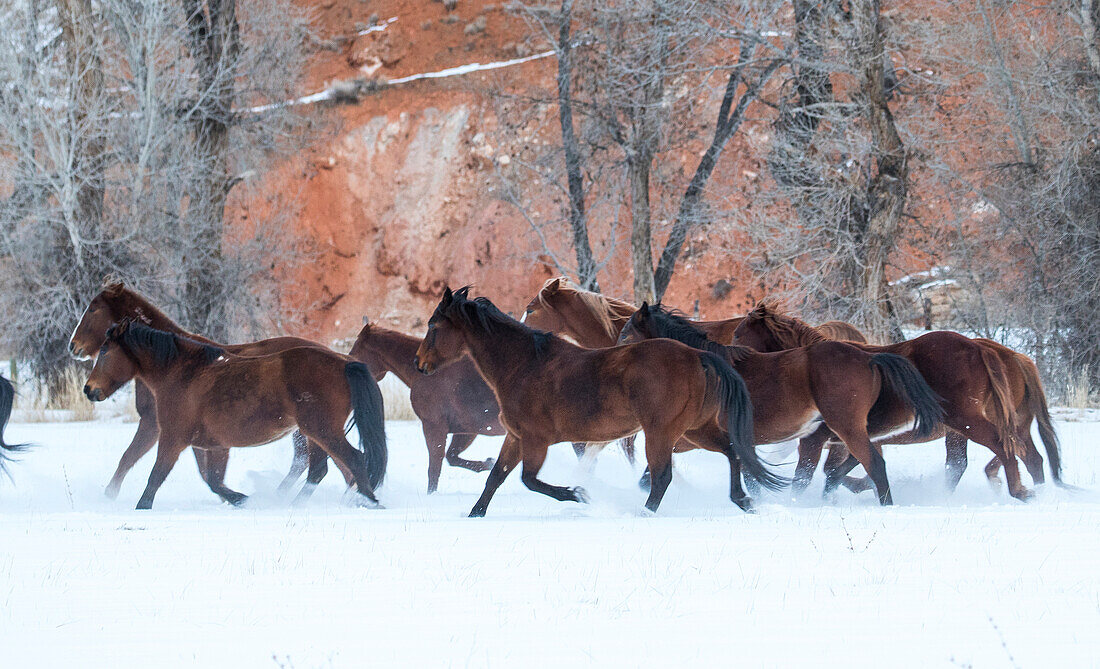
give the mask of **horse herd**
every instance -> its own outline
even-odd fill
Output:
[[[470,298],[468,288],[445,291],[421,339],[366,323],[347,356],[300,337],[283,337],[227,346],[182,329],[144,297],[120,283],[109,284],[89,303],[68,344],[74,357],[96,360],[83,391],[90,401],[102,401],[133,379],[139,425],[105,492],[115,498],[128,471],[156,444],[156,460],[137,508],[151,508],[156,493],[182,452],[191,446],[206,485],[226,502],[237,505],[247,498],[224,483],[229,448],[267,444],[293,431],[294,464],[279,488],[287,492],[306,471],[306,481],[295,500],[305,500],[326,474],[330,457],[364,506],[379,506],[375,492],[385,476],[388,455],[379,380],[391,372],[407,385],[429,451],[428,492],[436,491],[443,461],[477,472],[490,470],[484,490],[469,515],[483,516],[496,490],[518,465],[526,487],[559,500],[588,501],[583,488],[552,485],[538,478],[550,444],[569,441],[579,453],[618,440],[632,462],[636,432],[645,431],[647,510],[656,512],[671,480],[673,453],[700,447],[725,455],[730,467],[730,499],[743,510],[752,511],[751,492],[791,485],[756,454],[755,446],[799,438],[799,459],[793,483],[796,494],[807,486],[827,444],[825,495],[842,483],[856,492],[873,488],[882,504],[893,503],[881,445],[926,442],[946,435],[947,486],[953,490],[965,469],[967,440],[983,444],[995,454],[985,471],[993,482],[1003,465],[1012,497],[1026,501],[1032,493],[1022,484],[1016,458],[1021,458],[1036,484],[1044,482],[1043,459],[1030,435],[1036,421],[1055,482],[1062,485],[1059,448],[1036,367],[1030,359],[995,342],[938,330],[888,347],[871,345],[854,326],[836,321],[813,327],[763,302],[745,316],[717,321],[693,321],[660,305],[634,305],[581,289],[562,277],[548,280],[527,306],[524,323],[507,316],[484,297]],[[470,461],[461,455],[478,435],[505,435],[497,459]],[[6,380],[0,384],[0,420],[10,416],[13,390]],[[359,433],[358,449],[347,440],[349,414]],[[871,481],[847,476],[859,463]],[[14,451],[21,446],[4,443],[0,423],[0,447]]]

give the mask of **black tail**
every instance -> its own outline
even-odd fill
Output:
[[[942,399],[927,383],[923,376],[909,360],[899,355],[888,353],[879,353],[871,356],[870,364],[880,370],[889,387],[898,395],[900,399],[912,407],[915,417],[913,433],[917,438],[929,437],[943,421],[945,416],[945,411],[941,404]]]
[[[25,450],[29,444],[9,444],[4,441],[3,434],[12,411],[15,393],[13,385],[7,378],[0,376],[0,472],[7,473],[4,464],[9,458],[3,451],[17,452]]]
[[[352,416],[360,435],[360,447],[365,456],[369,484],[374,491],[381,485],[386,472],[388,457],[388,450],[384,426],[384,412],[383,399],[378,385],[366,366],[360,362],[348,362],[345,367],[345,375],[350,389],[353,412]]]
[[[727,427],[731,446],[746,472],[763,486],[773,490],[777,490],[788,486],[790,481],[771,472],[759,458],[754,446],[753,413],[751,400],[743,379],[727,362],[715,354],[707,352],[700,352],[700,360],[709,377],[713,377],[717,383],[720,400],[727,417]]]

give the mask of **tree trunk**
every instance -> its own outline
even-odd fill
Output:
[[[192,251],[201,255],[189,260],[184,297],[190,324],[216,340],[226,340],[228,333],[226,303],[228,296],[222,281],[224,220],[226,201],[232,183],[228,165],[230,127],[235,99],[235,83],[240,47],[240,39],[235,0],[207,0],[205,12],[202,0],[182,0],[188,30],[188,47],[198,75],[197,102],[192,121],[195,146],[202,168],[191,188],[192,195],[187,220],[194,228],[192,233],[195,240]]]
[[[635,304],[640,306],[644,302],[651,304],[656,303],[656,294],[652,258],[651,235],[651,213],[649,196],[650,174],[650,159],[642,158],[628,165],[631,190],[631,207],[632,221],[631,250],[633,269],[633,288]]]
[[[63,190],[62,212],[69,239],[71,258],[75,268],[85,269],[86,259],[83,247],[87,231],[98,231],[102,223],[105,188],[104,169],[104,155],[106,144],[101,120],[90,115],[101,109],[104,92],[104,79],[90,0],[58,0],[56,4],[71,86],[72,123],[71,127],[73,152],[70,167],[62,176],[71,182]]]
[[[888,258],[896,243],[898,232],[907,201],[908,175],[907,154],[887,103],[884,76],[884,52],[879,0],[858,0],[851,3],[853,26],[856,32],[855,52],[859,58],[860,74],[860,103],[861,113],[870,129],[875,167],[867,188],[866,209],[867,213],[861,249],[862,272],[859,278],[858,297],[868,310],[868,326],[875,335],[897,341],[904,338],[890,297],[885,271]]]
[[[563,0],[560,15],[559,38],[557,48],[558,62],[557,85],[560,121],[567,174],[570,211],[570,224],[573,245],[577,259],[578,282],[587,290],[599,292],[596,265],[589,240],[585,207],[585,197],[579,145],[574,129],[573,120],[571,83],[572,71],[571,21],[573,0]]]

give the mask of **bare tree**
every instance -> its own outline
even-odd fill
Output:
[[[788,285],[808,313],[855,320],[879,339],[900,339],[902,335],[886,276],[891,257],[902,234],[909,196],[909,155],[889,105],[896,93],[893,64],[887,52],[884,25],[878,0],[854,0],[845,6],[838,2],[810,3],[796,0],[793,4],[796,52],[777,119],[773,144],[767,162],[772,175],[797,217],[797,226],[781,217],[761,221],[751,230],[757,247],[758,267],[772,286]],[[836,90],[833,75],[842,75],[843,89]]]
[[[280,269],[295,262],[294,247],[278,249],[283,233],[266,221],[251,221],[245,228],[228,229],[223,222],[232,187],[287,147],[297,120],[288,106],[262,104],[286,99],[295,89],[307,25],[304,15],[288,2],[263,3],[238,16],[233,1],[176,4],[157,0],[57,0],[47,7],[39,0],[22,0],[9,8],[9,31],[0,38],[0,80],[6,88],[0,100],[0,167],[12,189],[0,195],[0,268],[6,281],[1,300],[13,325],[3,333],[8,348],[48,377],[68,364],[64,344],[85,302],[107,275],[128,279],[166,303],[188,326],[222,337],[257,314],[257,300],[278,299],[271,280],[273,251],[280,253]],[[241,203],[256,195],[241,190]]]
[[[689,231],[706,220],[703,197],[723,148],[740,127],[749,106],[782,62],[782,49],[763,36],[779,34],[768,29],[780,4],[711,0],[653,0],[621,6],[569,1],[553,14],[543,5],[518,5],[521,12],[548,38],[551,26],[578,25],[578,30],[559,29],[555,49],[558,59],[556,104],[563,122],[563,153],[568,184],[573,241],[580,266],[591,253],[586,246],[590,217],[583,217],[585,200],[595,190],[629,208],[631,224],[630,249],[635,301],[658,301],[667,287]],[[686,185],[666,181],[654,182],[662,157],[681,157],[676,153],[697,151],[704,146],[699,164]],[[672,202],[680,202],[666,244],[656,267],[653,256],[654,210]],[[702,105],[712,101],[719,109],[709,144],[700,140]],[[605,182],[584,188],[584,173],[605,174]],[[709,93],[715,77],[725,83],[717,100]],[[583,131],[573,131],[579,117]]]

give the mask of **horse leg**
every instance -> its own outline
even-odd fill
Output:
[[[730,470],[730,499],[740,508],[747,513],[755,513],[751,497],[742,488],[741,463],[729,442],[728,435],[720,430],[716,429],[704,429],[692,431],[685,434],[686,439],[699,447],[718,452],[726,456],[729,462]]]
[[[446,426],[432,422],[423,424],[422,428],[429,458],[428,467],[428,485],[427,490],[428,494],[434,493],[437,489],[444,457],[444,453],[447,440]]]
[[[488,458],[483,461],[473,461],[460,457],[460,454],[464,452],[472,443],[476,438],[477,434],[452,434],[446,455],[446,460],[449,465],[464,468],[474,472],[482,472],[491,469],[496,460],[492,458]]]
[[[580,487],[555,486],[538,479],[537,476],[545,460],[549,444],[534,444],[528,440],[521,443],[522,461],[521,481],[531,490],[551,497],[559,501],[573,501],[586,503],[590,500],[585,490]]]
[[[841,483],[843,479],[852,469],[861,464],[859,460],[853,455],[849,454],[847,458],[841,463],[834,467],[830,467],[828,461],[824,470],[825,478],[825,483],[823,493],[823,498],[827,498],[833,494]]]
[[[826,493],[831,493],[840,482],[841,478],[854,468],[856,461],[863,465],[875,486],[881,505],[892,505],[892,499],[884,461],[880,449],[872,443],[865,429],[845,426],[839,429],[833,426],[833,431],[844,440],[845,445],[851,454],[845,462],[832,472],[827,472]]]
[[[322,448],[310,446],[307,451],[308,465],[308,472],[306,482],[296,496],[293,502],[294,505],[304,504],[312,495],[317,486],[323,479],[327,473],[328,467],[328,455]]]
[[[1036,447],[1031,435],[1030,420],[1028,425],[1019,427],[1017,437],[1025,448],[1025,453],[1023,459],[1025,466],[1036,485],[1041,485],[1045,483],[1044,461],[1043,457]]]
[[[808,436],[799,440],[798,449],[799,456],[795,474],[792,483],[792,497],[798,497],[803,493],[810,483],[819,461],[823,445],[832,434],[826,427],[822,426]],[[833,458],[833,450],[830,449],[829,458]]]
[[[635,446],[636,434],[623,438],[619,441],[620,447],[631,466],[633,466],[635,462]]]
[[[646,454],[649,471],[652,473],[650,491],[645,507],[651,512],[656,512],[667,490],[672,478],[672,451],[675,440],[647,432],[646,439]]]
[[[846,461],[849,456],[848,449],[842,441],[834,440],[829,445],[825,463],[825,468],[835,471],[841,465]],[[874,489],[874,483],[866,476],[860,478],[845,475],[841,477],[838,482],[850,491],[857,494]]]
[[[483,492],[470,512],[469,517],[484,517],[489,503],[496,491],[519,462],[521,457],[521,452],[519,440],[511,434],[507,434],[497,459],[487,478]]]
[[[1027,501],[1034,495],[1022,484],[1016,457],[1007,453],[1002,437],[994,425],[983,417],[979,416],[971,416],[956,420],[952,419],[951,428],[960,432],[970,439],[989,448],[1004,466],[1010,495],[1022,501]]]
[[[292,435],[293,451],[293,458],[291,467],[286,476],[277,488],[278,493],[282,494],[286,494],[293,485],[305,471],[307,466],[309,445],[308,440],[299,430],[295,430]]]
[[[1002,467],[1002,463],[999,457],[995,456],[986,464],[984,471],[989,485],[995,490],[999,491],[1002,485],[1002,482],[999,477],[999,473]]]
[[[179,455],[188,446],[183,440],[173,439],[166,443],[163,435],[158,444],[157,457],[149,477],[147,485],[136,507],[140,510],[151,509],[155,495],[178,459]]]
[[[234,491],[226,486],[224,482],[228,459],[228,449],[209,450],[193,449],[197,453],[203,451],[202,465],[200,469],[200,473],[210,489],[227,503],[238,506],[247,500],[247,495]]]
[[[382,508],[369,482],[369,478],[363,453],[352,446],[345,437],[341,428],[334,432],[328,431],[324,434],[314,434],[306,433],[308,438],[319,446],[328,456],[332,458],[335,464],[351,474],[356,490],[365,500],[360,500],[360,505],[372,508]]]
[[[968,441],[966,437],[949,429],[945,434],[946,459],[946,485],[948,492],[953,493],[956,489],[960,480],[968,465],[967,446]]]
[[[145,413],[141,414],[137,430],[130,444],[122,455],[115,472],[104,493],[109,499],[116,499],[119,494],[122,482],[127,474],[141,457],[145,455],[156,443],[159,431],[154,410],[150,409]]]

